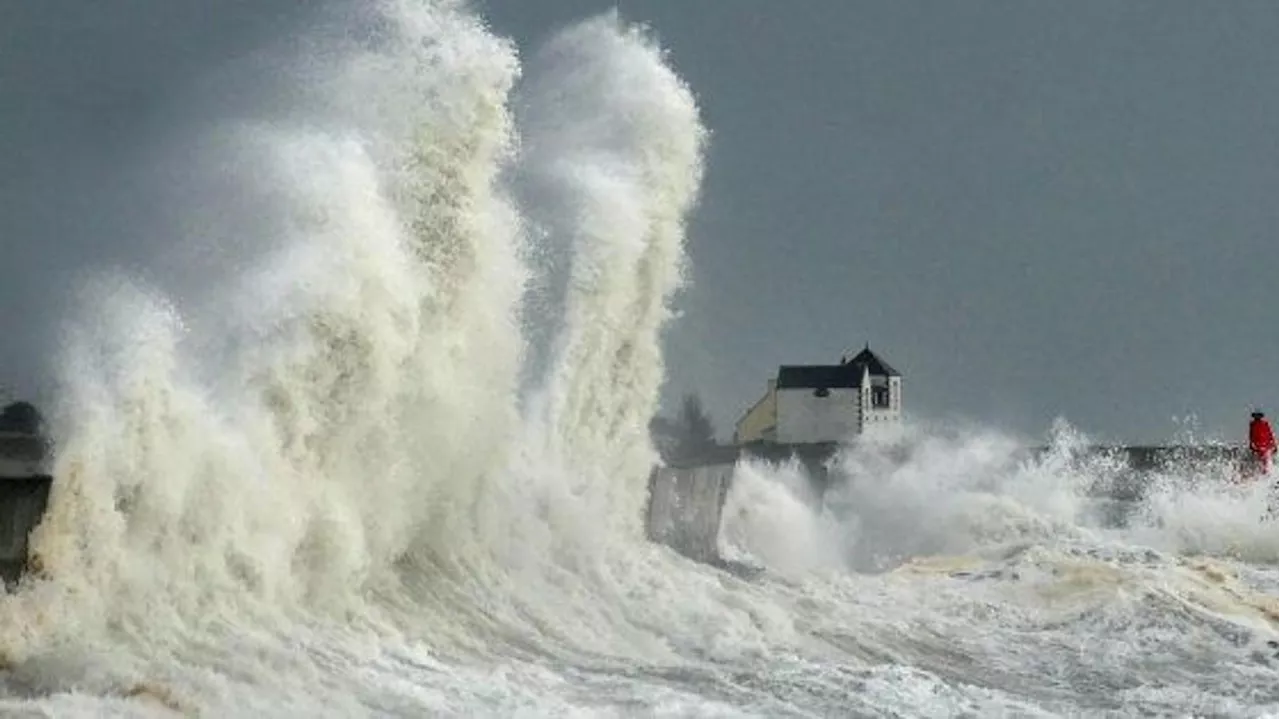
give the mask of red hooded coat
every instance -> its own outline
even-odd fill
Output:
[[[1255,418],[1249,424],[1249,442],[1251,451],[1256,455],[1264,456],[1274,453],[1277,447],[1276,440],[1269,424],[1265,418]]]

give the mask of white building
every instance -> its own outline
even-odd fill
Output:
[[[800,444],[844,441],[861,432],[872,423],[895,422],[901,419],[902,394],[902,376],[866,346],[862,351],[852,357],[844,357],[838,365],[780,366],[776,378],[769,381],[766,393],[736,424],[735,444],[758,443]]]

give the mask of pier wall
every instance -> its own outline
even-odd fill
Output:
[[[713,564],[718,562],[717,542],[723,506],[732,480],[734,464],[728,463],[702,466],[654,468],[650,476],[648,509],[646,521],[647,534],[650,540],[663,544],[694,560]]]

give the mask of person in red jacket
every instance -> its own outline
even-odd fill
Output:
[[[1266,473],[1270,471],[1272,458],[1277,453],[1277,443],[1270,425],[1261,411],[1254,411],[1249,426],[1249,447],[1252,457],[1255,470],[1260,473]]]

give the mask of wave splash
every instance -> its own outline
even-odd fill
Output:
[[[1274,563],[1274,544],[1231,540],[1220,524],[1196,523],[1206,505],[1244,538],[1275,537],[1275,525],[1248,525],[1234,495],[1187,491],[1173,477],[1125,528],[1107,525],[1083,488],[1112,469],[1082,464],[1067,433],[1043,459],[1025,462],[1007,439],[981,433],[916,432],[861,437],[838,458],[839,490],[820,500],[797,467],[739,466],[721,539],[771,569],[749,581],[691,563],[642,540],[639,526],[652,452],[645,430],[663,373],[658,337],[683,274],[684,219],[697,197],[705,135],[693,97],[646,34],[608,14],[566,29],[521,67],[516,51],[458,4],[387,1],[354,10],[359,32],[339,30],[245,61],[292,91],[250,115],[206,118],[174,143],[183,172],[158,171],[161,180],[239,189],[246,203],[188,191],[193,205],[164,208],[200,230],[172,241],[202,258],[201,238],[221,238],[216,252],[166,285],[164,276],[108,271],[84,284],[58,358],[63,390],[53,419],[59,448],[49,515],[31,539],[40,571],[0,601],[0,707],[88,715],[139,713],[139,701],[180,712],[269,715],[569,714],[618,707],[656,714],[1029,713],[1133,706],[1245,714],[1274,700],[1274,669],[1240,656],[1240,637],[1267,631],[1265,592],[1247,567],[1211,561],[1199,569],[1171,553],[1249,547]],[[1175,699],[1155,693],[1189,626],[1213,661],[1185,665]],[[1120,625],[1140,634],[1140,650],[1111,642],[1105,676],[1076,648]]]
[[[516,51],[456,4],[385,2],[368,11],[369,36],[308,49],[291,74],[312,115],[223,119],[201,125],[192,173],[240,172],[247,187],[269,188],[273,201],[256,224],[269,237],[235,246],[245,253],[199,302],[122,273],[104,273],[81,288],[81,312],[65,331],[55,423],[59,446],[49,513],[31,539],[39,575],[6,602],[5,652],[11,662],[70,637],[155,636],[192,626],[311,611],[451,630],[454,643],[476,647],[475,634],[508,625],[535,632],[575,623],[534,602],[520,580],[589,582],[603,544],[637,542],[651,452],[647,432],[662,376],[659,333],[681,279],[685,217],[697,194],[704,134],[693,98],[646,34],[608,14],[570,27],[535,55],[522,85]],[[538,244],[569,247],[563,318],[529,403],[518,401],[527,351],[522,306]],[[600,624],[570,634],[595,647],[617,617],[600,617]],[[538,200],[522,207],[514,200],[519,182]],[[588,609],[585,599],[565,602],[565,614]],[[534,236],[527,217],[551,231]]]
[[[1123,543],[1175,554],[1223,556],[1260,564],[1276,562],[1276,516],[1267,514],[1267,505],[1274,502],[1274,482],[1238,483],[1235,466],[1226,461],[1189,462],[1135,474],[1119,456],[1091,451],[1089,439],[1062,421],[1052,429],[1046,451],[1029,453],[1020,440],[984,429],[934,428],[911,424],[874,430],[856,439],[831,458],[825,493],[816,492],[814,482],[798,464],[776,466],[750,461],[740,464],[727,502],[721,540],[724,552],[785,570],[821,568],[880,573],[920,557],[956,556],[995,551],[1014,546],[1068,542]],[[1132,488],[1130,495],[1117,500],[1116,488]]]

